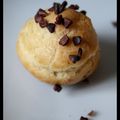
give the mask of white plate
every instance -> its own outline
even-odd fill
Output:
[[[27,19],[35,15],[36,11],[40,8],[44,9],[52,5],[53,0],[4,0],[4,120],[79,120],[80,116],[86,116],[87,113],[92,110],[94,110],[98,113],[91,119],[96,120],[116,120],[116,28],[113,27],[111,23],[112,21],[116,21],[116,4],[117,4],[115,0],[80,0],[69,1],[69,5],[71,3],[80,4],[80,9],[84,9],[87,11],[87,15],[90,17],[99,37],[101,49],[101,62],[97,70],[89,79],[91,80],[90,84],[84,85],[86,84],[79,84],[71,86],[64,87],[60,93],[55,92],[52,88],[53,86],[40,82],[29,73],[25,69],[20,62],[16,54],[16,43],[18,34],[21,28]],[[57,0],[61,2],[63,0]]]

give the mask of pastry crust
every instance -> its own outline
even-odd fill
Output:
[[[70,27],[66,29],[63,25],[56,25],[55,31],[54,33],[50,33],[46,27],[45,28],[41,28],[38,23],[35,22],[34,18],[29,19],[24,26],[21,31],[19,35],[16,48],[17,50],[18,55],[21,61],[25,67],[29,71],[35,76],[39,79],[45,82],[52,84],[74,84],[84,79],[94,72],[98,64],[99,60],[99,44],[96,33],[92,25],[90,18],[89,18],[81,13],[71,9],[67,8],[66,10],[61,13],[63,17],[68,18],[73,21],[73,23]],[[82,48],[83,51],[81,59],[77,62],[76,63],[72,63],[69,58],[69,55],[73,54],[77,54],[79,48]],[[69,38],[70,38],[70,42],[65,46],[61,46],[59,43],[60,38],[62,38],[66,33]],[[54,23],[55,21],[56,16],[53,11],[48,13],[50,14],[44,18],[50,23]],[[80,45],[76,46],[73,44],[72,39],[73,36],[81,36],[82,40]]]

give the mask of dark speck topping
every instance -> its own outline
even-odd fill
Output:
[[[59,84],[55,84],[53,88],[56,92],[60,92],[62,89],[62,88]]]
[[[59,14],[60,12],[60,4],[55,2],[54,5],[54,10],[55,14]]]
[[[64,11],[64,10],[67,5],[67,1],[64,1],[62,4],[54,2],[56,3],[53,4],[54,8],[55,14],[58,14]]]
[[[76,3],[76,5],[73,4],[68,7],[68,8],[76,10],[80,9],[79,8],[79,7]]]
[[[65,35],[60,39],[59,44],[63,46],[67,45],[69,41],[69,39],[67,35]]]
[[[61,4],[60,9],[60,13],[64,11],[64,10],[67,5],[67,1],[65,1]]]
[[[38,15],[45,17],[49,14],[44,10],[40,8],[38,12]]]
[[[77,36],[73,37],[73,42],[75,46],[80,44],[81,42],[81,37],[80,36]]]
[[[64,17],[63,24],[65,27],[66,28],[67,28],[73,23],[70,19],[66,18],[65,19]]]
[[[80,60],[80,56],[76,55],[69,55],[69,59],[74,63],[75,63]]]
[[[51,23],[48,23],[47,27],[49,31],[49,32],[53,33],[55,30],[55,24]]]
[[[80,13],[83,13],[81,14],[86,15],[87,12],[84,10],[80,11]]]
[[[36,23],[38,23],[42,21],[43,19],[43,17],[38,14],[36,14],[34,18]]]
[[[44,20],[44,19],[40,21],[39,24],[42,28],[46,27],[48,24],[47,20]]]
[[[48,23],[47,20],[46,20],[41,16],[37,14],[35,16],[35,22],[38,23],[39,23],[39,24],[42,28],[46,27]]]
[[[81,116],[80,120],[88,120],[88,118]]]
[[[55,23],[58,24],[64,23],[63,22],[63,20],[62,15],[58,15],[56,18],[56,19]]]
[[[88,116],[94,116],[95,115],[95,111],[91,110],[88,114]]]

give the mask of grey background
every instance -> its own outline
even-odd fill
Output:
[[[87,11],[87,15],[90,17],[98,35],[100,41],[101,51],[101,61],[99,66],[96,72],[89,78],[91,82],[87,85],[82,83],[76,85],[70,86],[64,86],[62,91],[59,93],[54,92],[51,85],[46,84],[39,81],[30,74],[25,69],[20,62],[16,54],[16,43],[19,31],[24,24],[27,19],[35,15],[36,11],[40,8],[44,9],[50,7],[54,0],[4,0],[4,120],[79,120],[81,115],[85,116],[90,110],[94,110],[98,113],[93,118],[93,120],[116,120],[116,28],[113,27],[111,23],[112,21],[116,21],[116,0],[67,0],[71,3],[80,4],[80,9],[84,9]],[[63,0],[56,0],[61,2]]]

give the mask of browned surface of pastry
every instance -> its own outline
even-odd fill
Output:
[[[46,10],[46,13],[42,13],[43,16],[44,14],[44,22],[39,23],[35,22],[35,18],[30,18],[26,23],[22,29],[19,35],[16,48],[17,48],[17,52],[19,57],[21,61],[25,67],[29,71],[35,76],[39,79],[45,82],[52,84],[74,84],[85,79],[86,78],[95,71],[96,68],[98,64],[99,58],[99,45],[96,33],[91,22],[90,18],[89,18],[85,15],[70,8],[66,8],[64,11],[59,14],[60,15],[62,15],[62,19],[61,16],[57,18],[58,15],[55,12],[51,10],[51,11]],[[57,22],[59,24],[54,24]],[[37,20],[41,20],[41,18]],[[51,28],[51,26],[53,27],[55,28]]]

